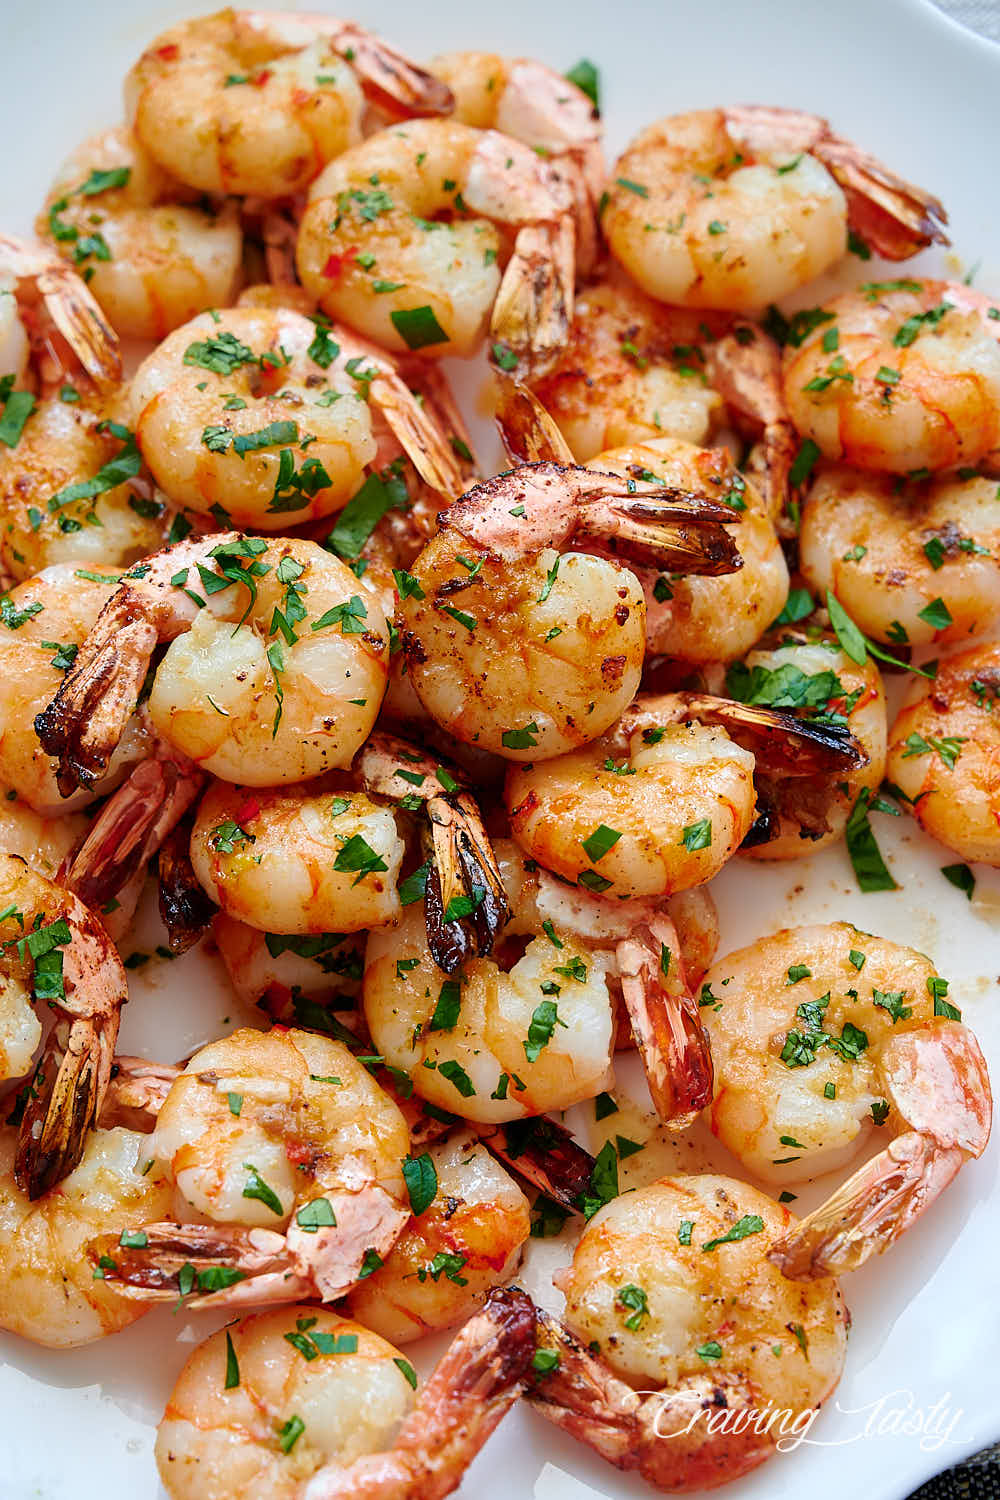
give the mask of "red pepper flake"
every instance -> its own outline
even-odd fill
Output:
[[[260,811],[260,801],[255,797],[250,797],[239,807],[237,815],[237,821],[240,825],[245,827],[246,822],[250,821],[258,815]]]
[[[303,1142],[286,1141],[285,1146],[286,1158],[295,1165],[303,1165],[313,1161],[315,1157],[315,1147]]]
[[[358,252],[358,247],[352,246],[340,254],[332,253],[328,258],[323,268],[323,276],[330,279],[337,279],[342,275],[346,265],[355,263],[354,259]]]
[[[260,72],[251,79],[253,85],[259,87],[263,87],[268,81],[272,75],[272,70],[265,69]]]
[[[163,60],[168,61],[176,60],[179,55],[179,44],[167,44],[155,50],[155,55]]]

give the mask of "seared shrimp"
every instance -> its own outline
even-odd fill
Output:
[[[1000,619],[1000,500],[996,481],[973,475],[914,480],[902,485],[898,479],[834,465],[819,474],[803,505],[799,547],[801,570],[820,598],[830,589],[866,634],[886,643],[920,645],[964,640],[990,630]]]
[[[471,1131],[461,1130],[430,1146],[428,1154],[437,1177],[437,1197],[422,1214],[413,1215],[381,1265],[357,1285],[344,1302],[346,1314],[398,1345],[455,1325],[472,1314],[490,1289],[507,1283],[516,1271],[530,1231],[529,1202],[515,1181]]]
[[[366,934],[343,934],[334,932],[297,936],[263,932],[218,911],[212,922],[212,933],[236,997],[245,1005],[257,1005],[278,1020],[307,1025],[313,1003],[336,1009],[337,1003],[352,1009],[360,991]]]
[[[865,788],[873,794],[882,782],[886,764],[886,700],[879,670],[871,656],[859,667],[834,639],[781,626],[740,662],[730,664],[725,675],[726,693],[740,702],[793,712],[811,721],[845,728],[860,751],[852,765],[818,767],[814,774],[791,777],[772,767],[764,746],[754,774],[757,800],[753,833],[742,846],[749,855],[767,859],[795,858],[838,840],[843,834],[850,813]]]
[[[242,233],[234,204],[207,205],[168,174],[128,130],[118,126],[85,140],[61,166],[36,223],[36,232],[81,271],[116,332],[129,338],[158,339],[206,308],[231,305],[240,274]]]
[[[401,584],[399,609],[409,676],[427,711],[457,739],[514,760],[546,759],[598,737],[617,719],[638,688],[645,647],[645,607],[639,582],[631,571],[603,553],[669,568],[715,575],[741,566],[735,542],[723,526],[735,514],[721,502],[633,479],[539,463],[481,484],[439,516],[440,532],[413,564],[413,573]]]
[[[147,1309],[142,1305],[119,1297],[103,1281],[102,1267],[92,1267],[85,1253],[86,1242],[97,1232],[115,1232],[162,1218],[171,1209],[171,1185],[161,1169],[149,1160],[147,1137],[121,1127],[95,1130],[88,1136],[80,1161],[66,1178],[32,1202],[15,1182],[16,1132],[0,1128],[0,1248],[4,1269],[0,1302],[0,1326],[33,1342],[53,1348],[75,1347],[112,1334],[136,1321]]]
[[[596,209],[604,186],[605,170],[601,145],[602,132],[598,112],[589,97],[567,78],[533,59],[507,59],[491,53],[455,52],[437,56],[431,63],[433,74],[451,87],[455,100],[454,119],[480,129],[494,129],[533,148],[566,179],[573,195],[577,270],[587,271],[597,252]]]
[[[377,449],[367,397],[397,432],[424,476],[453,494],[462,482],[447,443],[384,356],[352,342],[294,311],[244,308],[199,316],[170,335],[142,364],[131,385],[131,406],[138,442],[156,480],[178,505],[221,516],[225,522],[271,533],[325,516],[341,508],[357,492]]]
[[[644,290],[661,301],[689,306],[750,312],[791,293],[831,268],[847,251],[848,227],[879,252],[898,260],[943,237],[944,210],[935,198],[893,176],[886,168],[834,134],[825,120],[797,111],[747,106],[674,115],[651,125],[634,140],[615,164],[602,224],[612,253]]]
[[[0,669],[5,687],[0,706],[0,782],[13,789],[30,808],[46,816],[73,811],[111,790],[130,765],[149,754],[149,734],[139,715],[131,717],[103,774],[88,788],[63,798],[57,781],[58,763],[44,751],[34,730],[34,719],[59,690],[79,648],[118,586],[118,574],[91,574],[62,563],[11,589],[0,612]]]
[[[148,706],[151,719],[161,737],[209,773],[253,786],[284,785],[348,763],[375,723],[387,676],[388,630],[380,606],[345,565],[310,541],[250,538],[231,532],[184,542],[153,555],[126,574],[81,647],[52,702],[35,722],[43,746],[60,758],[60,788],[67,794],[102,777],[129,721],[156,645],[171,642],[156,671]]]
[[[172,1500],[232,1500],[234,1471],[247,1500],[441,1500],[458,1486],[470,1462],[526,1386],[535,1347],[535,1315],[529,1298],[517,1290],[495,1292],[459,1333],[414,1401],[417,1378],[410,1363],[379,1335],[323,1309],[308,1305],[251,1317],[219,1331],[192,1353],[174,1387],[156,1437],[157,1467]]]
[[[88,1131],[96,1121],[109,1080],[122,1007],[129,995],[122,962],[101,922],[69,891],[32,871],[19,857],[0,853],[0,884],[3,991],[0,1024],[0,1077],[10,1079],[32,1073],[23,1091],[18,1151],[14,1167],[15,1181],[31,1200],[40,1196],[72,1171],[83,1155]],[[56,1019],[36,1064],[34,1058],[42,1041],[41,1001]]]
[[[482,339],[492,312],[493,355],[505,368],[516,362],[539,368],[562,347],[573,308],[574,276],[573,231],[566,190],[531,148],[495,131],[481,131],[453,121],[419,121],[380,132],[331,163],[313,184],[300,229],[296,255],[299,276],[324,312],[357,328],[382,347],[394,351],[412,350],[426,357],[471,353]],[[508,261],[501,229],[517,236]]]
[[[841,923],[783,930],[716,962],[705,977],[701,1013],[711,1038],[716,1073],[711,1128],[748,1169],[767,1182],[791,1184],[840,1167],[876,1132],[885,1128],[890,1142],[817,1209],[769,1250],[769,1256],[790,1278],[811,1279],[850,1270],[887,1248],[937,1198],[966,1161],[983,1153],[989,1136],[992,1106],[986,1065],[977,1041],[946,997],[948,986],[925,955]]]
[[[1000,716],[994,712],[1000,695],[1000,645],[983,643],[943,659],[933,680],[917,679],[908,691],[889,734],[887,776],[903,793],[909,809],[927,832],[965,859],[1000,865]]]
[[[785,348],[784,384],[787,409],[797,429],[823,456],[862,468],[921,477],[922,472],[975,465],[1000,445],[1000,324],[990,299],[963,284],[905,279],[869,283],[832,299],[821,311],[825,314],[799,344]]]
[[[204,192],[282,198],[302,191],[329,160],[360,139],[364,93],[404,113],[444,113],[451,105],[450,90],[377,38],[353,24],[319,14],[226,10],[179,24],[157,37],[126,76],[125,93],[128,122],[149,153],[180,181]]]
[[[409,1139],[402,1113],[343,1044],[310,1032],[277,1027],[267,1034],[244,1028],[199,1050],[174,1082],[160,1108],[147,1153],[165,1166],[187,1214],[199,1221],[146,1226],[142,1244],[118,1245],[100,1236],[89,1250],[96,1264],[107,1253],[115,1262],[104,1270],[108,1284],[139,1300],[185,1297],[189,1307],[266,1304],[308,1297],[334,1301],[352,1287],[370,1263],[369,1252],[384,1257],[407,1221],[402,1170]]]
[[[0,399],[4,404],[6,434],[0,453],[0,559],[6,572],[21,580],[52,563],[73,562],[82,567],[117,566],[132,562],[162,543],[165,504],[154,496],[131,433],[120,424],[122,401],[118,344],[81,279],[55,255],[0,238],[0,289],[9,278],[11,296],[0,296],[0,308],[19,337],[8,362],[0,351]]]
[[[611,732],[581,750],[534,765],[510,767],[504,793],[514,836],[527,855],[564,879],[617,898],[660,895],[689,889],[713,878],[749,835],[756,814],[758,758],[763,775],[780,783],[822,782],[830,799],[835,781],[867,764],[867,754],[843,724],[810,721],[773,707],[763,708],[701,693],[639,695]]]
[[[829,1277],[806,1286],[787,1281],[767,1258],[767,1251],[795,1224],[791,1214],[754,1187],[724,1176],[671,1176],[610,1202],[592,1219],[568,1267],[554,1278],[566,1297],[565,1327],[547,1314],[538,1312],[539,1377],[527,1398],[538,1413],[586,1443],[619,1469],[638,1472],[650,1485],[669,1492],[711,1488],[741,1476],[803,1437],[839,1381],[845,1360],[848,1317],[837,1283]]]

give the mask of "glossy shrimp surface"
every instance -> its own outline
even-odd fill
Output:
[[[995,309],[989,298],[961,284],[905,278],[867,284],[831,299],[818,322],[800,343],[785,349],[784,388],[789,414],[800,433],[816,445],[824,457],[871,470],[910,475],[975,465],[1000,443],[1000,344]]]

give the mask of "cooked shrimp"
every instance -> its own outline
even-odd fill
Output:
[[[244,1028],[199,1050],[176,1079],[159,1111],[148,1152],[168,1170],[186,1215],[199,1221],[146,1226],[144,1244],[115,1249],[99,1237],[90,1248],[94,1260],[107,1251],[115,1258],[105,1277],[126,1295],[141,1299],[186,1296],[190,1307],[294,1301],[306,1295],[329,1301],[344,1295],[362,1274],[370,1250],[383,1258],[407,1221],[402,1170],[409,1135],[400,1111],[343,1044],[311,1032],[277,1027],[267,1034]]]
[[[157,1467],[172,1500],[232,1500],[234,1475],[248,1500],[443,1500],[460,1483],[467,1467],[525,1386],[535,1345],[535,1318],[530,1300],[520,1291],[497,1291],[459,1333],[414,1402],[415,1371],[391,1344],[362,1326],[310,1305],[245,1318],[215,1334],[191,1354],[169,1399],[156,1439]]]
[[[418,351],[423,357],[471,353],[482,339],[491,316],[494,359],[539,368],[561,348],[572,313],[574,282],[573,230],[565,190],[531,148],[493,131],[480,131],[454,121],[419,121],[380,132],[332,162],[311,187],[297,246],[298,274],[323,311],[356,327],[385,349]],[[500,230],[516,234],[514,248],[501,279],[505,246]]]
[[[5,789],[0,786],[0,851],[20,857],[39,874],[49,879],[56,879],[61,867],[89,826],[83,814],[73,813],[56,817],[40,815],[22,800],[15,789]]]
[[[518,761],[548,758],[596,738],[618,718],[638,687],[645,646],[643,593],[632,571],[597,550],[644,563],[715,575],[740,566],[736,544],[723,526],[734,514],[722,503],[640,481],[551,464],[528,465],[476,487],[439,517],[440,533],[414,562],[412,577],[401,588],[399,611],[409,675],[426,710],[458,740]]]
[[[602,132],[598,112],[588,96],[570,80],[535,60],[522,58],[509,60],[494,54],[465,51],[438,55],[430,65],[434,74],[451,87],[455,99],[454,118],[479,129],[494,129],[533,148],[565,177],[572,192],[576,230],[576,261],[579,270],[587,270],[597,252],[596,209],[604,186],[605,170],[601,145]]]
[[[619,899],[662,895],[692,888],[713,878],[739,847],[754,825],[758,756],[763,774],[784,783],[816,778],[832,798],[834,781],[866,764],[866,753],[843,725],[810,722],[772,707],[763,709],[699,693],[639,695],[612,731],[585,748],[535,765],[510,767],[504,792],[513,834],[527,855],[564,879]]]
[[[697,111],[664,118],[638,135],[615,164],[602,224],[612,252],[643,290],[662,301],[687,306],[751,312],[788,295],[832,267],[847,251],[848,226],[880,253],[901,260],[943,236],[944,211],[937,200],[894,177],[881,164],[833,134],[825,120],[797,111],[750,106],[724,110]]]
[[[461,480],[449,447],[384,356],[336,339],[330,330],[293,311],[245,308],[201,315],[174,332],[142,364],[131,385],[131,406],[138,442],[156,480],[178,505],[227,517],[232,523],[270,532],[320,518],[342,507],[356,493],[377,450],[366,394],[382,412],[428,479],[457,494]]]
[[[596,456],[589,468],[706,495],[730,510],[731,537],[743,561],[741,569],[718,576],[681,576],[648,567],[638,571],[646,602],[647,653],[666,655],[693,664],[732,660],[754,644],[783,607],[788,591],[788,568],[764,495],[738,470],[726,450],[697,448],[675,439],[663,438],[614,450]]]
[[[36,724],[43,746],[60,757],[60,787],[66,792],[102,777],[130,718],[158,642],[171,642],[156,672],[147,708],[160,736],[208,773],[250,785],[271,786],[299,780],[348,763],[373,726],[385,687],[388,632],[381,609],[346,566],[310,541],[250,538],[231,532],[187,541],[152,556],[125,575],[81,647],[60,688]]]
[[[702,1017],[711,1037],[716,1076],[711,1128],[746,1167],[764,1181],[786,1185],[839,1168],[878,1130],[886,1127],[892,1141],[768,1253],[789,1277],[809,1279],[852,1269],[886,1248],[938,1197],[966,1160],[981,1154],[988,1140],[992,1105],[986,1066],[976,1039],[946,997],[948,986],[925,955],[842,923],[781,931],[720,960],[708,972],[702,992]]]
[[[52,563],[73,562],[82,567],[119,566],[134,561],[162,543],[164,504],[153,495],[132,436],[120,423],[123,391],[115,382],[121,368],[117,342],[98,316],[98,309],[80,278],[56,256],[0,239],[0,287],[9,267],[26,273],[15,281],[16,295],[1,298],[25,341],[25,360],[11,365],[8,378],[0,382],[8,432],[0,451],[0,560],[6,573],[22,580]],[[22,380],[24,389],[11,388]]]
[[[396,923],[401,909],[397,883],[405,852],[406,814],[424,814],[423,836],[429,857],[423,880],[428,938],[437,962],[450,973],[472,952],[487,953],[509,913],[502,883],[477,805],[445,766],[380,732],[374,735],[358,755],[353,786],[338,777],[334,786],[314,784],[284,792],[249,793],[246,789],[216,782],[203,800],[192,832],[191,855],[195,874],[211,897],[229,914],[266,931],[276,926],[282,934],[345,933]]]
[[[918,679],[908,691],[889,734],[887,774],[908,800],[908,808],[926,831],[963,858],[1000,865],[1000,717],[993,715],[1000,693],[1000,646],[984,643],[942,659],[934,680]]]
[[[834,465],[819,474],[803,505],[799,549],[801,570],[821,599],[830,589],[865,633],[886,643],[920,645],[958,641],[987,631],[1000,620],[1000,502],[996,480],[964,475],[907,482]]]
[[[149,1158],[145,1136],[123,1128],[93,1130],[86,1142],[80,1162],[60,1183],[32,1202],[15,1183],[16,1131],[0,1129],[0,1247],[4,1268],[0,1301],[0,1327],[47,1347],[68,1348],[91,1342],[126,1327],[144,1314],[146,1307],[117,1296],[94,1271],[85,1254],[86,1243],[96,1231],[111,1232],[157,1220],[170,1211],[171,1189],[166,1176]]]
[[[235,205],[207,205],[170,176],[127,129],[117,126],[85,140],[61,166],[36,223],[37,233],[83,273],[95,298],[117,332],[126,337],[158,339],[206,308],[231,305],[240,273],[242,235]]]
[[[730,664],[725,677],[726,692],[741,702],[792,711],[810,720],[844,726],[861,751],[853,765],[842,765],[834,775],[828,765],[813,774],[791,778],[771,771],[767,755],[762,755],[754,773],[757,798],[754,828],[742,848],[752,856],[768,859],[795,858],[838,840],[843,834],[851,811],[864,788],[873,794],[884,778],[886,761],[886,703],[880,672],[871,656],[859,667],[833,638],[780,627],[741,662]]]
[[[364,92],[404,113],[443,113],[451,106],[450,90],[371,34],[352,24],[319,14],[226,10],[171,27],[149,46],[125,78],[128,121],[149,153],[180,181],[202,191],[279,198],[301,192],[329,160],[360,139]]]
[[[247,1005],[257,1005],[278,1020],[307,1025],[314,1003],[326,1008],[353,1007],[360,992],[366,934],[344,934],[333,932],[299,936],[263,932],[218,912],[211,923],[213,936],[237,999]]]
[[[437,1178],[437,1195],[429,1208],[409,1221],[381,1266],[359,1283],[345,1301],[345,1312],[378,1334],[399,1345],[455,1325],[474,1312],[490,1289],[507,1283],[516,1271],[530,1231],[529,1202],[514,1180],[471,1131],[459,1130],[428,1149]]]
[[[541,1375],[527,1397],[536,1411],[589,1445],[618,1469],[638,1471],[649,1484],[668,1492],[715,1487],[743,1475],[808,1432],[819,1408],[837,1386],[845,1360],[848,1317],[836,1281],[828,1278],[807,1286],[786,1281],[763,1253],[795,1222],[790,1213],[754,1187],[720,1175],[671,1176],[608,1203],[591,1221],[568,1267],[554,1278],[566,1297],[565,1327],[549,1315],[538,1312],[538,1343],[550,1372]]]
[[[863,468],[921,477],[922,471],[974,466],[1000,444],[1000,314],[987,297],[961,284],[904,279],[870,283],[832,299],[821,311],[824,315],[798,345],[785,348],[784,383],[787,408],[797,429],[824,457]]]
[[[134,716],[129,722],[104,774],[89,791],[81,790],[64,799],[57,784],[58,763],[42,749],[34,730],[34,718],[58,691],[78,649],[117,587],[118,575],[83,574],[68,564],[54,566],[11,590],[0,613],[0,670],[5,686],[0,713],[0,782],[17,790],[18,797],[36,812],[49,816],[73,811],[111,790],[130,765],[148,754],[149,736],[142,718]]]
[[[478,1123],[503,1122],[557,1109],[591,1097],[605,1087],[610,1076],[613,1015],[608,981],[614,955],[594,950],[569,932],[548,936],[532,892],[522,885],[523,864],[500,843],[496,847],[512,911],[505,937],[528,939],[522,955],[520,942],[505,956],[471,958],[453,978],[435,964],[418,909],[405,909],[398,927],[376,930],[369,935],[363,991],[365,1017],[375,1049],[391,1067],[409,1075],[416,1093],[436,1107]]]
[[[0,1076],[8,1080],[32,1072],[25,1090],[14,1179],[31,1200],[38,1197],[70,1173],[82,1157],[89,1129],[95,1122],[108,1084],[122,1007],[129,995],[122,962],[101,922],[69,891],[33,871],[18,857],[0,853],[0,901],[2,905],[3,1014],[0,1029]],[[37,1063],[33,1063],[43,1034],[39,1002],[44,1002],[56,1019]]]

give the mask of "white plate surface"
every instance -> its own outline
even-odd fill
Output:
[[[615,153],[642,124],[679,109],[747,101],[799,106],[831,116],[838,128],[941,196],[949,208],[957,258],[925,256],[919,264],[955,276],[979,264],[975,284],[1000,294],[1000,213],[991,158],[1000,135],[1000,49],[963,31],[922,0],[626,0],[615,6],[583,0],[507,0],[476,15],[464,0],[372,0],[355,15],[418,58],[464,46],[534,56],[563,69],[585,55],[600,66],[609,148]],[[842,1385],[797,1452],[776,1458],[727,1492],[744,1500],[795,1494],[898,1500],[928,1476],[1000,1436],[1000,1364],[995,1353],[1000,1298],[1000,1200],[996,1196],[1000,1132],[984,1158],[964,1171],[943,1200],[893,1251],[844,1282],[854,1321]],[[156,1311],[126,1332],[95,1346],[60,1355],[0,1335],[0,1498],[10,1500],[145,1500],[161,1497],[152,1456],[153,1431],[168,1391],[190,1347],[222,1321]],[[801,864],[730,868],[717,883],[724,952],[784,925],[842,918],[932,954],[1000,1076],[1000,876],[981,867],[973,904],[943,880],[938,867],[954,859],[903,819],[877,818],[878,837],[903,888],[890,894],[859,894],[842,848]],[[36,0],[7,8],[0,47],[0,138],[4,143],[2,229],[27,232],[56,165],[83,134],[118,120],[121,76],[148,39],[192,9],[160,0]],[[470,1500],[579,1500],[650,1495],[527,1411],[515,1411],[480,1456],[459,1492]],[[122,1049],[172,1059],[241,1020],[216,960],[197,953],[134,975]],[[539,1290],[569,1249],[559,1243],[533,1243],[526,1284]],[[865,280],[873,271],[853,261],[846,278]],[[807,1208],[826,1191],[823,1183],[801,1195]],[[135,944],[148,950],[157,940],[152,925]],[[416,1356],[426,1370],[441,1341]]]

